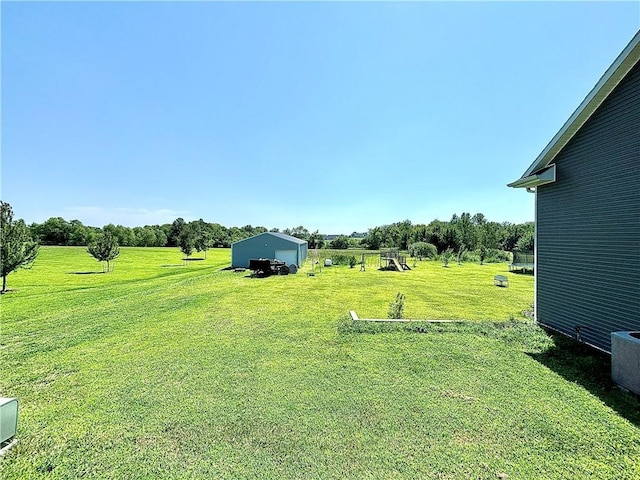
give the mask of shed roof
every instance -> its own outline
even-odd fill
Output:
[[[308,242],[299,238],[281,233],[271,232],[265,232],[231,243],[234,244],[258,237],[267,235],[276,237],[298,244],[305,244]]]
[[[507,185],[514,188],[523,187],[533,187],[545,183],[549,183],[549,175],[545,175],[542,171],[550,165],[558,154],[594,113],[598,108],[640,59],[640,31],[638,31],[629,43],[566,122],[541,153],[524,173],[520,179]]]

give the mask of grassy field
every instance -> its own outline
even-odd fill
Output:
[[[287,478],[499,478],[567,478],[640,479],[640,415],[636,398],[610,386],[607,360],[545,333],[521,315],[533,301],[533,277],[507,273],[506,264],[483,265],[419,262],[414,270],[402,273],[333,266],[308,278],[309,263],[296,275],[256,279],[228,270],[230,250],[210,251],[206,260],[194,260],[184,267],[178,249],[123,248],[112,272],[102,275],[100,265],[80,248],[43,248],[32,270],[10,274],[8,284],[14,291],[1,297],[2,326],[0,395],[20,398],[19,442],[0,461],[2,478],[164,478],[282,479]],[[388,305],[399,291],[406,295],[405,316],[417,319],[468,319],[462,324],[388,324],[352,323],[347,312],[353,308],[361,318],[386,317]],[[493,274],[509,275],[510,288],[493,287]]]

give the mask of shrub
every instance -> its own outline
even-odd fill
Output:
[[[331,255],[331,260],[333,265],[349,265],[352,269],[357,262],[356,256],[343,253],[336,253]]]
[[[480,265],[482,265],[487,256],[487,249],[485,246],[481,246],[477,251],[479,257],[479,261]]]
[[[410,245],[408,249],[410,257],[417,257],[421,260],[426,257],[432,259],[436,258],[437,254],[437,250],[436,246],[430,243],[424,242],[417,242]]]
[[[405,296],[402,293],[398,292],[394,301],[389,304],[388,317],[390,319],[403,319],[403,313]]]
[[[496,249],[484,249],[484,255],[483,257],[482,247],[472,252],[466,252],[463,256],[463,260],[468,262],[487,263],[499,263],[511,260],[510,259],[510,254],[511,253]]]
[[[331,241],[330,246],[331,249],[348,249],[349,247],[349,239],[345,236],[340,236]]]
[[[534,251],[535,235],[535,230],[529,230],[522,235],[518,241],[516,245],[516,250],[527,251]]]
[[[453,250],[450,248],[445,249],[441,254],[441,258],[444,267],[448,267],[448,264],[450,259],[453,254]]]
[[[488,249],[487,255],[485,261],[488,263],[499,263],[507,261],[510,261],[511,257],[511,253],[502,250],[494,249]]]

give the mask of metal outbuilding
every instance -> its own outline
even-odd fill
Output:
[[[294,265],[300,267],[307,257],[308,249],[307,241],[288,235],[280,233],[266,232],[233,243],[231,244],[232,267],[239,268],[249,268],[249,259],[256,259],[260,258],[271,259],[276,259],[285,262],[287,266]]]
[[[509,186],[535,193],[536,236],[535,241],[535,314],[538,323],[604,351],[611,352],[611,332],[640,330],[640,176],[640,32],[638,32],[577,109],[523,175]]]

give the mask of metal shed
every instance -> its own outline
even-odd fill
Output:
[[[284,262],[288,265],[295,265],[299,267],[307,259],[308,246],[307,241],[299,239],[295,237],[284,234],[271,232],[267,232],[232,243],[231,247],[232,267],[239,268],[248,268],[250,259],[264,258],[269,259],[276,259]]]
[[[604,351],[611,352],[611,332],[640,330],[640,189],[640,42],[640,31],[618,57],[578,108],[520,179],[508,185],[535,193],[536,216],[535,265],[535,315],[538,323]]]

